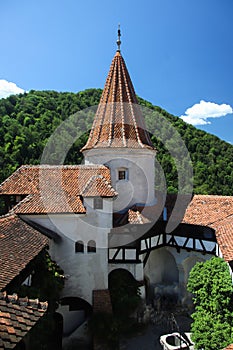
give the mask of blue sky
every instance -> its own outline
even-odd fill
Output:
[[[17,87],[27,91],[32,89],[39,90],[71,91],[75,92],[92,87],[103,87],[110,64],[116,49],[116,36],[118,23],[121,22],[122,36],[122,51],[136,91],[138,95],[195,125],[233,144],[233,116],[232,112],[233,100],[233,0],[146,0],[138,2],[131,0],[126,1],[88,0],[83,1],[71,0],[42,0],[38,1],[20,0],[0,2],[1,39],[0,72],[0,97],[10,93],[19,91]]]

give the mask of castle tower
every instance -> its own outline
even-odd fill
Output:
[[[103,164],[109,167],[111,171],[112,185],[118,193],[118,197],[114,202],[114,211],[123,211],[135,204],[149,205],[154,204],[154,159],[156,151],[153,146],[148,132],[146,129],[144,119],[135,92],[130,76],[120,50],[120,30],[118,30],[118,49],[112,61],[110,68],[94,120],[88,140],[82,151],[85,158],[85,164]]]

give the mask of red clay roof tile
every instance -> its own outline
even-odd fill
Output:
[[[233,259],[233,196],[200,195],[195,195],[187,208],[182,222],[190,224],[206,226],[210,227],[215,230],[216,238],[224,258],[227,261],[232,261]]]
[[[24,165],[19,168],[0,185],[0,194],[19,195],[27,195],[41,192],[43,188],[52,193],[57,193],[57,191],[63,191],[77,195],[81,194],[88,180],[95,175],[103,175],[107,181],[111,182],[110,174],[110,170],[106,167],[102,165],[57,165],[59,166],[41,165],[34,166]]]
[[[225,260],[231,262],[229,261],[233,261],[233,214],[230,216],[225,218],[213,225],[214,229],[215,229],[217,241],[219,245],[221,251]]]
[[[128,211],[128,222],[131,224],[143,224],[148,223],[151,221],[147,218],[141,213],[137,210],[137,211],[130,209]]]
[[[113,197],[117,196],[117,193],[105,178],[101,175],[95,175],[90,178],[83,191],[82,194],[85,197],[92,197],[96,196],[109,197]]]
[[[79,196],[75,197],[67,197],[63,195],[59,196],[54,196],[48,195],[42,196],[39,194],[34,194],[28,196],[17,205],[13,209],[16,214],[46,214],[57,213],[55,214],[62,213],[86,213],[86,210]]]
[[[6,287],[11,281],[14,278],[26,267],[28,263],[36,257],[40,252],[43,249],[47,246],[49,242],[47,237],[44,236],[21,220],[20,218],[13,214],[0,217],[0,272],[1,270],[0,279],[0,290]]]
[[[112,189],[111,184],[110,171],[107,167],[100,165],[89,165],[65,166],[67,165],[55,166],[42,165],[38,166],[22,166],[0,185],[0,194],[11,195],[31,195],[18,204],[15,208],[16,214],[33,214],[56,213],[84,213],[86,212],[80,197],[86,188],[89,181],[94,177],[102,177],[102,181],[98,181],[98,190],[96,195],[101,196],[115,196],[116,192]]]
[[[137,99],[125,62],[119,51],[117,51],[112,61],[105,85],[87,143],[83,148],[82,151],[94,148],[113,148],[117,147],[140,148],[147,148],[154,149],[153,145],[150,139],[149,133],[146,129],[143,116],[139,105]]]
[[[47,310],[48,304],[47,302],[36,302],[32,300],[27,299],[27,303],[26,306],[24,300],[20,298],[15,294],[13,296],[9,296],[4,292],[0,292],[0,349],[6,350],[14,348],[16,345],[28,332],[44,314]]]
[[[233,196],[228,196],[206,195],[195,195],[186,210],[183,220],[184,223],[195,224],[207,226],[214,226],[218,222],[233,214]]]

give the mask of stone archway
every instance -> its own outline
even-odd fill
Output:
[[[118,315],[125,315],[129,316],[135,310],[139,303],[141,298],[140,299],[139,290],[140,284],[128,270],[121,268],[112,270],[109,274],[109,289],[111,297],[113,312]]]
[[[159,284],[168,285],[179,282],[179,273],[176,261],[173,255],[165,248],[161,248],[150,252],[150,256],[144,269],[144,273],[149,279],[152,284]]]
[[[150,291],[151,297],[160,302],[162,300],[168,300],[174,303],[177,301],[179,292],[179,272],[177,264],[174,256],[167,249],[163,247],[164,248],[157,249],[151,252],[150,256],[144,269],[144,275],[149,279],[150,283]]]
[[[81,298],[77,297],[65,297],[60,300],[59,308],[57,309],[57,313],[61,314],[63,318],[63,334],[64,336],[68,336],[76,330],[91,316],[92,312],[92,307],[88,302]]]
[[[108,282],[109,290],[111,290],[113,283],[119,283],[120,286],[123,283],[125,283],[126,288],[128,284],[129,285],[132,285],[139,286],[139,282],[138,282],[130,271],[126,269],[122,268],[118,268],[111,271],[108,276]]]

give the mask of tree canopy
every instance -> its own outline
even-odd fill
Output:
[[[233,329],[232,325],[233,319],[233,287],[228,265],[223,259],[214,256],[213,258],[204,262],[197,263],[193,268],[190,273],[187,287],[189,292],[193,293],[193,300],[195,308],[195,312],[192,315],[193,320],[192,327],[192,338],[197,349],[211,350],[222,349],[233,342]]]
[[[90,89],[77,93],[49,91],[31,91],[27,93],[12,96],[0,100],[0,182],[10,175],[16,168],[23,164],[39,164],[42,153],[49,137],[61,123],[74,113],[99,103],[101,93],[101,89]],[[159,107],[139,98],[140,104],[148,108],[151,112],[146,117],[147,128],[151,133],[153,142],[157,150],[157,159],[161,166],[165,175],[167,186],[169,192],[177,192],[178,187],[177,166],[168,149],[179,151],[179,145],[175,139],[171,137],[171,129],[161,124],[161,118],[166,118],[171,126],[177,130],[188,150],[193,164],[194,174],[194,192],[201,194],[231,195],[233,191],[233,146],[216,137],[187,124],[179,118],[175,117]],[[75,141],[65,160],[65,164],[77,164],[81,162],[82,156],[80,150],[85,143],[94,118],[94,112],[90,113],[79,113],[78,128],[88,130]],[[60,135],[57,141],[62,146],[62,137],[72,137],[72,133],[77,126],[71,123],[70,128],[70,134]],[[53,154],[55,162],[58,154]],[[186,163],[179,165],[185,169]],[[160,174],[156,173],[157,178],[158,182]],[[163,140],[159,137],[163,134]]]

